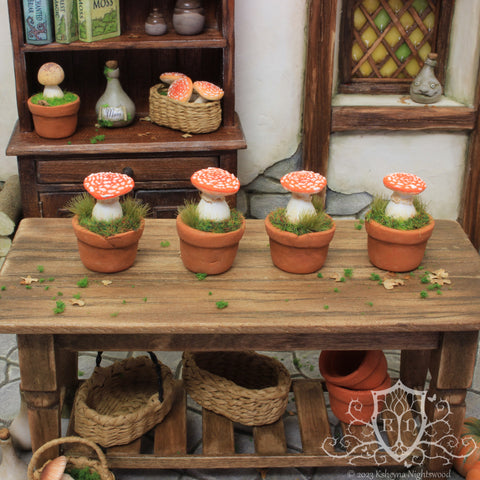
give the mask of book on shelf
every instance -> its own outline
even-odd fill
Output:
[[[53,0],[55,35],[55,42],[67,44],[79,39],[78,38],[78,23],[77,4],[77,0]]]
[[[77,0],[78,18],[79,40],[87,42],[91,42],[121,35],[120,34],[120,11],[119,0]]]
[[[54,31],[52,5],[51,0],[23,0],[23,8],[25,27],[25,40],[27,44],[42,45],[53,42],[54,36]]]

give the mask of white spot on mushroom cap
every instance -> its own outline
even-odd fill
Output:
[[[240,183],[235,175],[227,171],[217,167],[210,167],[196,171],[191,177],[191,181],[194,186],[199,189],[221,194],[228,195],[236,193],[240,187]]]
[[[300,170],[302,171],[297,171],[291,172],[283,176],[280,180],[281,185],[286,189],[292,192],[299,193],[315,194],[323,190],[327,183],[326,178],[320,174],[312,171]]]
[[[384,177],[383,182],[386,187],[392,190],[404,193],[413,194],[418,194],[424,191],[427,185],[421,178],[415,175],[410,173],[397,172],[388,175]]]
[[[124,174],[112,172],[100,172],[91,174],[84,179],[84,187],[93,197],[99,200],[113,198],[130,192],[134,186],[134,182],[132,178]]]

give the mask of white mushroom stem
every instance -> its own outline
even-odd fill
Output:
[[[197,211],[201,219],[213,221],[222,221],[230,219],[230,209],[226,201],[224,195],[202,192],[201,199],[198,204]]]
[[[121,206],[119,202],[119,197],[114,197],[114,198],[99,200],[98,198],[92,212],[92,217],[99,221],[110,221],[118,219],[123,216],[123,211]]]
[[[394,191],[386,208],[385,213],[388,216],[397,219],[402,219],[404,220],[415,216],[417,212],[413,203],[414,195],[405,193],[398,192]]]
[[[45,85],[43,92],[44,99],[45,98],[62,98],[64,97],[64,93],[62,89],[57,85]]]
[[[286,214],[287,220],[291,223],[298,223],[301,216],[315,214],[316,210],[311,201],[311,194],[304,193],[292,192],[292,196],[287,205],[286,210]]]

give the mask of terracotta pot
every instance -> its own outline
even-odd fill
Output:
[[[56,139],[64,138],[72,135],[75,131],[77,126],[78,112],[80,105],[80,99],[78,98],[74,101],[63,105],[53,106],[38,105],[31,102],[32,97],[28,99],[28,108],[32,114],[35,131],[40,137]]]
[[[241,228],[235,231],[224,233],[218,233],[206,232],[195,229],[188,226],[183,222],[180,215],[178,215],[176,221],[177,232],[180,239],[180,252],[183,263],[186,268],[195,273],[218,274],[226,272],[232,265],[235,259],[239,243],[245,231],[246,223],[244,218]]]
[[[384,353],[380,350],[370,350],[366,351],[322,351],[319,358],[319,368],[322,375],[325,380],[330,383],[352,389],[361,390],[369,390],[377,388],[384,381],[387,374],[387,361]]]
[[[374,401],[372,391],[384,390],[391,386],[391,378],[387,375],[381,385],[374,389],[366,390],[355,390],[342,387],[326,382],[327,389],[329,393],[329,400],[331,409],[334,415],[342,422],[353,425],[363,425],[371,422],[374,411]],[[383,396],[379,396],[378,412],[383,409]]]
[[[135,260],[137,252],[139,240],[144,230],[145,222],[143,219],[139,229],[130,231],[107,237],[96,234],[83,227],[79,223],[76,215],[72,220],[73,229],[77,237],[80,258],[85,267],[92,271],[104,273],[113,273],[125,270],[132,266]]]
[[[319,270],[324,264],[327,256],[329,245],[334,235],[335,229],[335,224],[331,229],[320,232],[315,232],[302,235],[297,235],[290,232],[283,231],[273,226],[268,215],[265,220],[265,227],[269,237],[271,258],[275,266],[287,272],[301,274],[312,273]]]
[[[373,265],[381,269],[394,272],[406,272],[416,269],[421,263],[423,259],[427,243],[432,233],[435,223],[432,217],[430,217],[430,223],[424,227],[414,230],[405,231],[386,227],[373,220],[369,220],[365,224],[368,237],[368,253],[370,261]]]

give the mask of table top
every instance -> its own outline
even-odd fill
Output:
[[[405,283],[390,290],[371,278],[373,273],[385,278],[387,274],[368,263],[366,228],[357,229],[354,220],[340,220],[320,277],[316,273],[303,275],[285,273],[272,265],[267,237],[262,220],[249,220],[234,265],[228,272],[200,280],[182,265],[174,220],[148,219],[140,242],[136,262],[129,270],[113,274],[90,273],[80,261],[70,219],[27,218],[21,221],[0,276],[0,333],[39,334],[193,334],[295,334],[460,331],[480,330],[480,257],[458,224],[447,220],[438,220],[428,245],[422,268],[409,274],[394,274],[393,278]],[[439,294],[421,281],[425,271],[433,272],[445,269],[451,283],[443,285]],[[57,300],[65,303],[64,313],[54,313]],[[76,283],[87,276],[87,288],[80,288]],[[73,305],[79,295],[85,306]],[[35,280],[28,285],[22,284],[29,276]],[[229,303],[224,309],[218,308],[217,302]],[[421,291],[427,291],[428,298],[421,298]]]

